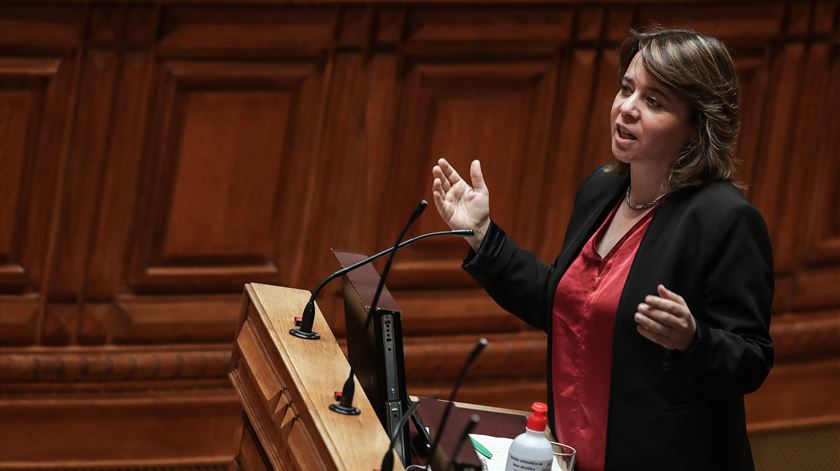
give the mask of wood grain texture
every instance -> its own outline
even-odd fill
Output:
[[[694,28],[721,37],[731,49],[741,85],[740,180],[768,223],[774,249],[776,281],[772,328],[777,364],[763,388],[747,398],[751,431],[838,420],[837,361],[840,356],[840,125],[840,7],[835,0],[709,1],[612,0],[607,2],[472,0],[397,3],[371,0],[281,1],[182,0],[125,2],[73,0],[0,1],[0,401],[13,409],[3,433],[21,424],[67,447],[46,447],[38,458],[27,441],[0,448],[0,466],[60,467],[64,463],[164,466],[192,462],[226,466],[241,440],[241,419],[223,366],[234,346],[243,283],[256,282],[308,289],[337,268],[330,248],[370,254],[386,247],[419,199],[431,200],[430,166],[443,155],[465,173],[470,160],[480,158],[493,195],[492,214],[516,240],[549,263],[559,252],[578,183],[596,166],[609,161],[607,116],[616,87],[616,46],[630,29],[653,23]],[[447,394],[456,362],[481,335],[492,341],[460,395],[464,401],[522,409],[545,396],[545,337],[502,310],[459,268],[467,246],[455,238],[425,241],[399,253],[388,284],[402,309],[410,394]],[[136,446],[114,446],[96,430],[105,414],[73,426],[64,418],[80,412],[75,400],[102,405],[127,430],[131,415],[146,425],[129,430]],[[318,302],[340,345],[345,334],[339,283],[323,292]],[[293,406],[278,392],[270,412],[290,439],[305,441],[291,424]],[[181,392],[190,397],[191,411],[213,418],[180,423],[174,398]],[[48,399],[55,423],[18,412]],[[444,228],[431,208],[411,233]],[[193,428],[201,439],[188,451],[178,452]],[[228,427],[224,440],[212,439],[208,426]],[[92,435],[102,440],[102,450],[88,445]]]
[[[1,128],[3,146],[0,155],[2,163],[2,205],[0,231],[0,279],[2,283],[2,292],[19,294],[34,290],[42,284],[47,262],[45,255],[49,241],[50,220],[56,195],[54,189],[58,177],[56,165],[61,163],[55,153],[61,154],[61,149],[55,141],[66,122],[63,115],[66,105],[70,63],[59,58],[3,57],[0,61],[0,83],[4,87],[0,99]]]
[[[334,391],[341,389],[350,368],[329,327],[317,307],[313,330],[322,336],[317,340],[305,340],[289,335],[288,330],[294,327],[294,318],[300,314],[310,295],[307,291],[260,284],[246,284],[245,298],[230,376],[248,414],[247,426],[252,426],[272,467],[276,469],[373,469],[378,466],[389,441],[361,386],[357,382],[354,405],[360,409],[360,415],[351,416],[334,413],[327,407],[334,402]]]
[[[116,467],[153,465],[160,462],[181,463],[206,463],[229,461],[239,442],[238,413],[240,406],[235,394],[227,388],[190,391],[186,389],[174,392],[151,394],[147,391],[117,394],[57,396],[51,392],[23,397],[3,396],[0,400],[3,416],[0,426],[0,451],[3,467],[15,469],[26,468],[86,467],[100,465]],[[170,417],[168,421],[161,421],[159,414]]]

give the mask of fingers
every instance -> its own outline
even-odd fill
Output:
[[[651,295],[645,296],[645,303],[655,309],[666,312],[679,317],[684,317],[688,312],[687,306],[683,303],[681,303],[668,299]]]
[[[441,188],[444,193],[448,192],[451,187],[451,183],[449,181],[444,175],[443,170],[437,165],[432,168],[433,177],[441,182]]]
[[[470,172],[471,182],[474,189],[481,192],[486,193],[487,189],[481,169],[480,162],[479,160],[472,160],[470,167]]]
[[[442,186],[440,178],[435,178],[433,182],[432,190],[434,203],[440,215],[443,216],[445,215],[444,197],[445,192],[442,190]]]
[[[666,348],[685,350],[692,342],[696,329],[696,324],[687,305],[682,297],[660,285],[656,289],[661,296],[647,295],[644,302],[639,304],[634,319],[637,324],[637,331],[646,338]]]
[[[669,290],[663,285],[659,284],[657,288],[658,293],[663,297],[671,300],[680,304],[684,305],[686,304],[682,296]]]
[[[451,186],[457,183],[462,180],[461,176],[457,172],[448,162],[446,159],[442,158],[438,160],[438,166],[441,170],[443,176],[442,183],[444,184],[444,188],[447,188],[447,184]]]
[[[441,179],[435,178],[433,182],[432,189],[433,200],[436,208],[439,214],[448,225],[452,228],[450,221],[452,215],[453,207],[451,202],[447,202],[447,192],[443,191],[442,186]]]
[[[663,332],[670,329],[683,329],[688,325],[687,318],[691,315],[686,306],[661,298],[654,296],[647,296],[644,303],[638,304],[636,318],[637,323],[645,325],[649,330],[653,330],[659,332]]]
[[[637,325],[637,331],[646,338],[666,348],[674,348],[679,344],[683,335],[680,335],[680,328],[672,325],[659,322],[650,316],[641,312],[637,312],[634,317]]]
[[[650,305],[643,303],[637,307],[637,323],[644,323],[650,328],[656,330],[660,330],[660,326],[666,328],[677,328],[683,325],[680,321],[680,318],[668,312],[661,310],[652,308]]]
[[[432,189],[433,197],[438,197],[442,200],[445,193],[442,187],[441,178],[434,178],[432,184]]]
[[[670,346],[670,338],[666,335],[660,333],[656,331],[647,329],[641,325],[637,325],[637,332],[649,340],[660,345],[668,347]]]
[[[440,180],[442,190],[444,194],[448,192],[451,187],[463,180],[456,170],[450,165],[446,159],[440,158],[437,165],[432,168],[433,177]],[[487,194],[487,189],[479,161],[473,159],[469,169],[472,186],[472,188],[483,193]]]

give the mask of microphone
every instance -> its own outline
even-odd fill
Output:
[[[421,215],[428,205],[425,200],[421,200],[398,236],[394,245],[395,249],[391,251],[373,297],[369,311],[364,324],[363,331],[367,330],[372,319],[373,314],[377,309],[378,302],[386,279],[392,265],[398,247],[409,228],[416,219]],[[361,411],[352,405],[355,391],[354,371],[355,363],[351,361],[351,368],[347,379],[343,387],[340,400],[338,404],[330,404],[330,409],[337,413],[348,415],[358,415]]]
[[[435,437],[428,456],[430,462],[434,460],[435,452],[438,446],[450,414],[457,393],[463,380],[465,377],[468,369],[488,344],[487,338],[480,338],[471,352],[456,379],[447,404],[435,435]]]
[[[471,229],[458,229],[460,230],[440,231],[423,234],[412,238],[398,244],[341,269],[333,273],[326,278],[313,290],[309,300],[304,308],[299,327],[288,330],[290,334],[297,337],[309,340],[315,340],[321,338],[318,333],[312,331],[315,315],[315,307],[314,302],[319,293],[330,281],[376,260],[399,249],[419,241],[430,237],[451,235],[454,236],[474,236],[475,232]]]
[[[419,405],[420,401],[412,404],[406,412],[402,416],[399,423],[391,432],[390,437],[390,444],[384,456],[380,467],[380,471],[392,471],[394,462],[394,457],[393,448],[397,438],[398,438],[400,429],[404,427],[409,417],[413,415]]]
[[[460,436],[461,437],[449,460],[449,464],[445,469],[455,469],[454,465],[457,457],[461,450],[465,442],[469,441],[469,436],[478,424],[480,421],[480,417],[476,414],[470,414],[469,420]]]

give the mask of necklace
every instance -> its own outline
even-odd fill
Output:
[[[652,207],[658,203],[667,193],[667,192],[660,195],[654,199],[648,202],[644,203],[633,203],[630,198],[631,186],[628,186],[625,196],[625,202],[631,209],[636,210],[643,210],[648,209]]]

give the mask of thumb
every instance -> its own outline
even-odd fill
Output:
[[[676,293],[667,289],[664,285],[660,284],[657,286],[657,290],[661,297],[665,298],[670,299],[679,303],[683,303],[684,302],[682,297]]]
[[[487,193],[488,192],[481,169],[479,160],[472,160],[470,167],[470,172],[471,182],[474,189],[483,193]]]

